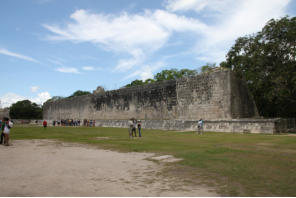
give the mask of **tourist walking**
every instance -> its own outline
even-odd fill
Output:
[[[138,130],[139,136],[139,137],[143,137],[141,135],[141,120],[138,120],[137,123]]]
[[[1,126],[0,124],[1,128],[1,135],[0,144],[2,144],[4,139],[4,133],[3,133],[5,122],[5,118],[3,118],[1,122]]]
[[[4,125],[2,125],[1,129],[4,134],[4,144],[5,146],[9,146],[9,138],[10,130],[13,126],[13,122],[11,122],[8,118],[4,118]]]
[[[198,122],[198,134],[202,134],[203,132],[203,127],[204,121],[203,123],[202,117]]]
[[[47,121],[45,119],[43,122],[43,127],[46,128],[47,126]]]
[[[132,134],[134,137],[137,137],[136,130],[137,126],[137,122],[135,118],[133,121]]]
[[[133,121],[131,118],[128,122],[129,130],[128,128],[129,133],[129,137],[132,138],[132,131],[133,125]]]

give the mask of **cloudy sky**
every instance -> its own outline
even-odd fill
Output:
[[[52,96],[70,96],[75,90],[93,91],[98,85],[102,86],[107,90],[117,89],[136,79],[144,80],[165,69],[178,68],[198,69],[206,63],[219,63],[225,59],[225,55],[238,37],[257,32],[272,18],[279,18],[287,15],[296,16],[296,0],[291,0],[0,0],[0,81],[1,85],[0,94],[1,107],[6,107],[19,100],[28,99],[36,103],[41,104]]]

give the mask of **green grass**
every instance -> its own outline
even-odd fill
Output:
[[[200,135],[193,132],[182,132],[151,130],[143,130],[143,138],[129,139],[127,129],[118,128],[50,127],[46,129],[39,127],[25,127],[17,126],[12,129],[11,139],[55,139],[68,142],[74,142],[93,145],[101,148],[126,152],[152,152],[160,154],[171,154],[178,158],[183,158],[184,160],[167,169],[167,175],[173,174],[180,175],[180,177],[189,181],[193,182],[198,180],[216,187],[221,195],[226,196],[296,196],[296,136],[253,134],[218,133],[210,132]],[[108,139],[97,139],[97,137],[108,137]]]

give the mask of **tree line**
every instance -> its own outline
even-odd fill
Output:
[[[201,73],[207,72],[211,72],[214,68],[218,67],[227,68],[234,71],[238,76],[246,81],[249,89],[253,95],[255,101],[260,115],[267,117],[296,117],[296,17],[289,17],[287,16],[277,20],[272,19],[264,26],[262,30],[256,33],[242,37],[239,37],[226,55],[226,60],[220,63],[218,66],[214,63],[209,63],[201,67]],[[123,87],[129,87],[185,77],[190,77],[198,74],[198,70],[182,69],[171,69],[169,70],[164,70],[158,73],[152,78],[145,80],[135,80]],[[21,118],[26,119],[42,117],[42,108],[36,104],[26,100],[17,102],[10,107],[10,116],[13,118]],[[78,90],[68,97],[69,98],[82,95],[91,94],[90,92]],[[54,101],[64,98],[59,96],[55,96],[48,101]]]
[[[19,101],[11,105],[9,114],[12,119],[42,119],[43,111],[43,110],[42,106],[30,101],[31,100],[22,100],[24,101]],[[78,90],[79,91],[76,91],[71,95],[66,98],[71,98],[76,96],[80,96],[90,94],[92,93],[89,93],[91,92]],[[59,100],[65,98],[65,97],[58,96],[54,96],[46,102]]]

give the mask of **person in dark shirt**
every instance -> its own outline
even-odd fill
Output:
[[[1,126],[0,124],[1,128],[1,135],[0,144],[2,144],[4,139],[4,132],[3,134],[5,123],[5,118],[3,118],[1,122]]]
[[[139,136],[140,137],[142,137],[141,132],[141,120],[138,120],[137,123],[138,130]]]

